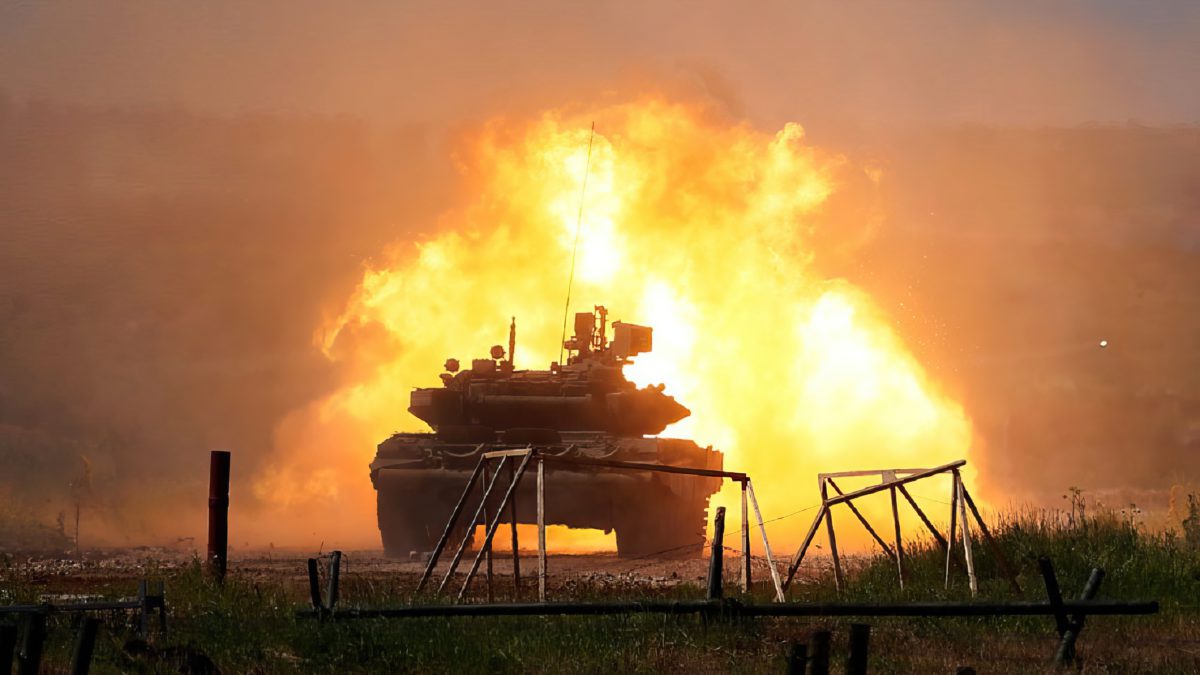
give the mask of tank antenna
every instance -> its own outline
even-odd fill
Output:
[[[585,173],[582,182],[574,241],[566,297],[560,344],[560,351],[559,364],[562,365],[566,330],[569,313],[570,300],[576,263],[576,258],[581,229],[584,200],[590,167],[595,125],[593,120],[591,125],[585,169]]]

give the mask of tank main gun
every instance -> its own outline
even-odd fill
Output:
[[[565,364],[551,363],[549,370],[516,370],[511,356],[515,346],[515,318],[510,328],[508,353],[499,344],[491,348],[489,358],[472,360],[470,369],[460,371],[457,360],[449,358],[442,388],[423,388],[412,391],[409,410],[441,435],[466,436],[481,443],[493,439],[497,433],[534,429],[556,432],[602,432],[625,436],[656,435],[691,412],[664,392],[662,385],[639,388],[624,377],[623,368],[635,356],[652,350],[652,328],[618,321],[611,324],[612,340],[608,339],[607,309],[598,305],[594,311],[575,314],[574,335],[563,343],[569,354]]]

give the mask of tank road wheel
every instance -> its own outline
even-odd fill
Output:
[[[706,536],[706,522],[707,500],[691,503],[682,503],[678,500],[661,500],[645,504],[643,508],[633,509],[619,516],[614,528],[619,557],[635,557],[690,558],[702,555]]]

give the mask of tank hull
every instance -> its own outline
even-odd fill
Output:
[[[683,557],[702,554],[709,498],[720,488],[720,479],[647,471],[635,471],[546,464],[545,509],[547,525],[615,531],[619,555]],[[377,492],[379,525],[386,554],[402,556],[433,549],[483,452],[529,447],[528,443],[451,444],[432,434],[397,434],[381,444],[370,474]],[[640,462],[721,470],[722,454],[684,439],[628,438],[597,434],[565,434],[556,443],[535,445],[549,454],[565,453],[576,457]],[[517,521],[523,524],[536,524],[536,482],[530,472],[516,491]],[[463,518],[468,519],[478,505],[478,489]],[[500,522],[511,522],[507,508]]]

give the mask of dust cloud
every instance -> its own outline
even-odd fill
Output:
[[[288,452],[280,423],[336,391],[355,376],[321,354],[314,332],[345,307],[364,271],[390,244],[434,235],[447,225],[442,216],[470,202],[472,185],[459,173],[463,139],[492,118],[533,119],[546,108],[605,106],[647,92],[708,105],[765,132],[799,121],[812,145],[878,172],[878,184],[841,186],[811,241],[814,271],[864,288],[932,379],[963,406],[973,426],[978,479],[993,505],[1009,499],[1054,500],[1069,485],[1166,499],[1165,488],[1193,480],[1200,457],[1200,195],[1200,91],[1194,87],[1200,10],[1190,3],[947,3],[921,6],[777,3],[753,13],[706,3],[487,6],[368,3],[351,12],[318,3],[156,5],[129,2],[64,5],[13,3],[0,8],[0,547],[14,547],[17,520],[70,536],[79,503],[83,544],[188,544],[201,533],[208,449],[234,449],[234,503],[246,521],[263,512],[252,483]],[[314,544],[332,539],[298,513],[234,525],[233,545]],[[304,428],[338,458],[376,441]]]

